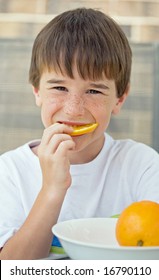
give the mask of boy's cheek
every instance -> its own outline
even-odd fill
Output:
[[[42,121],[45,127],[47,127],[51,125],[56,122],[56,119],[58,119],[58,111],[59,113],[58,107],[56,103],[52,103],[50,106],[50,103],[46,103],[41,106],[41,115]]]

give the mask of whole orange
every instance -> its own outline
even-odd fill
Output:
[[[116,228],[116,238],[119,244],[125,246],[159,246],[159,204],[155,202],[151,201],[143,200],[145,201],[135,202],[133,203],[123,210],[117,221]]]

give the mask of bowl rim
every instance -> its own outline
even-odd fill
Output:
[[[84,241],[77,241],[76,239],[63,236],[63,234],[59,234],[61,233],[57,232],[59,226],[60,227],[62,225],[68,224],[71,222],[76,223],[89,220],[89,222],[92,218],[92,220],[98,219],[105,220],[112,219],[115,223],[115,219],[117,221],[118,218],[95,218],[91,217],[91,218],[88,218],[72,219],[56,223],[52,228],[52,231],[54,235],[60,239],[61,243],[63,241],[74,244],[81,245],[87,247],[99,248],[105,250],[103,249],[114,250],[119,250],[130,251],[128,250],[135,251],[154,251],[159,250],[159,246],[123,246],[116,244],[118,245],[109,245],[92,243],[93,242],[88,243]]]

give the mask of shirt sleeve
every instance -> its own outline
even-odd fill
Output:
[[[21,226],[23,223],[25,219],[25,215],[23,207],[21,200],[20,193],[18,186],[18,177],[15,171],[15,169],[11,161],[1,156],[0,161],[0,248],[14,235]]]

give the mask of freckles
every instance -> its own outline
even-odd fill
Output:
[[[95,110],[103,110],[101,111],[106,110],[107,107],[106,106],[107,102],[104,100],[100,101],[100,102],[96,100],[92,101],[94,102],[91,102],[90,106],[89,104],[90,108],[91,108]]]

